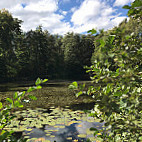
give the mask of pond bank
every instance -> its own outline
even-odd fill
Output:
[[[81,96],[78,98],[76,98],[73,92],[69,90],[68,89],[68,85],[72,82],[70,81],[61,81],[56,82],[50,81],[45,84],[41,85],[44,87],[42,89],[31,92],[30,94],[35,95],[37,98],[38,99],[30,102],[31,103],[26,103],[22,109],[33,108],[31,109],[40,108],[49,108],[53,106],[56,107],[61,107],[70,106],[72,110],[73,109],[91,109],[94,105],[94,100],[89,96]],[[25,83],[16,84],[18,83],[0,84],[0,101],[5,102],[5,100],[8,96],[9,97],[11,98],[16,91],[24,91],[28,89],[28,87],[34,85],[34,83],[32,82],[27,82],[24,84]],[[79,81],[79,83],[84,83],[88,84],[91,82],[89,81]]]

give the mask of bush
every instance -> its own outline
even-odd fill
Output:
[[[90,87],[86,93],[94,98],[95,102],[94,108],[95,112],[92,116],[94,116],[105,122],[107,132],[102,130],[101,133],[103,134],[98,136],[104,141],[124,141],[137,142],[142,140],[142,35],[139,31],[139,33],[132,32],[131,35],[124,34],[118,27],[113,31],[110,32],[112,33],[103,39],[98,39],[99,45],[99,54],[104,55],[99,58],[95,58],[93,66],[89,67],[87,72],[91,73],[91,79],[94,85]],[[126,6],[123,8],[128,8],[130,9],[128,13],[134,19],[140,21],[142,14],[141,10],[142,6],[142,2],[139,0],[135,0],[131,6]],[[74,82],[71,86],[72,89],[74,84],[76,87],[76,91],[79,88],[77,83]],[[99,131],[95,129],[95,136]],[[84,91],[80,90],[79,95]]]

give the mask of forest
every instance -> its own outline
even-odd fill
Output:
[[[53,79],[69,79],[73,80],[75,78],[79,80],[88,79],[88,77],[85,73],[84,66],[90,66],[92,61],[90,61],[93,51],[94,53],[94,47],[93,43],[94,39],[94,36],[90,34],[89,35],[85,35],[73,33],[68,33],[64,36],[58,35],[51,35],[47,30],[43,31],[41,26],[37,27],[35,31],[32,30],[27,32],[22,32],[21,27],[22,21],[18,19],[12,17],[12,15],[6,10],[4,9],[0,11],[0,23],[1,27],[0,34],[0,75],[1,81],[31,80],[35,80],[37,77]]]
[[[109,30],[105,31],[101,29],[97,31],[95,29],[89,30],[87,35],[72,33],[68,33],[63,36],[59,35],[52,35],[47,31],[42,30],[42,26],[40,26],[34,31],[23,32],[21,29],[21,25],[22,21],[13,17],[8,11],[4,9],[0,11],[0,77],[2,82],[25,80],[34,80],[38,77],[41,77],[36,80],[35,86],[29,88],[25,91],[15,93],[12,99],[11,97],[6,98],[6,102],[10,104],[4,107],[5,102],[0,102],[0,119],[1,123],[0,130],[1,135],[0,136],[3,140],[12,139],[11,134],[14,132],[5,130],[6,127],[13,118],[11,117],[13,109],[16,107],[23,108],[23,100],[28,102],[27,98],[32,99],[30,100],[42,99],[42,95],[49,100],[48,95],[46,95],[46,90],[43,94],[39,91],[38,96],[35,92],[36,97],[30,94],[25,95],[43,87],[39,86],[47,81],[47,79],[40,79],[40,78],[71,80],[75,81],[68,86],[72,92],[66,94],[66,97],[63,96],[63,91],[58,92],[59,94],[55,96],[58,102],[63,97],[62,102],[66,102],[65,98],[71,97],[68,100],[79,105],[82,103],[83,105],[87,104],[80,96],[87,96],[93,98],[93,109],[89,111],[89,117],[93,118],[93,121],[85,117],[86,113],[78,111],[73,112],[69,109],[64,108],[59,117],[59,108],[49,109],[48,115],[46,110],[42,109],[35,113],[35,110],[27,110],[22,112],[22,123],[16,120],[14,126],[18,128],[19,126],[27,125],[31,127],[33,132],[35,126],[38,128],[43,128],[47,131],[45,124],[45,120],[47,124],[47,118],[50,118],[50,123],[48,125],[55,128],[58,128],[57,124],[58,116],[60,120],[59,124],[67,125],[59,128],[74,126],[77,130],[83,127],[82,123],[75,126],[78,120],[88,123],[96,121],[99,126],[91,127],[84,135],[83,133],[79,134],[74,139],[72,135],[70,140],[68,136],[64,141],[80,141],[92,142],[96,141],[113,142],[122,142],[126,141],[133,142],[142,142],[142,0],[135,0],[130,6],[128,5],[123,6],[124,9],[128,9],[128,14],[129,19],[126,19],[117,26]],[[82,84],[76,80],[88,80],[91,79],[91,85]],[[31,119],[33,119],[38,117],[38,123],[40,120],[40,126],[32,123]],[[73,101],[73,96],[80,98],[82,102],[77,102]],[[64,115],[64,123],[60,118]],[[91,134],[92,134],[93,130],[93,137],[86,137]],[[51,132],[49,133],[50,129],[47,134],[49,136]],[[41,104],[45,103],[43,99]],[[52,135],[51,139],[56,136]],[[21,112],[17,112],[18,116]],[[11,121],[10,126],[13,126]],[[55,90],[51,92],[54,94]],[[67,122],[69,118],[71,121]],[[25,114],[26,111],[29,115]],[[44,115],[46,113],[48,117]],[[53,135],[55,131],[53,129]],[[48,137],[46,140],[49,141]]]

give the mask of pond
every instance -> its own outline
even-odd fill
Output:
[[[89,113],[86,113],[84,110],[92,109],[94,104],[93,99],[89,97],[85,96],[81,96],[80,98],[76,98],[72,93],[68,91],[67,87],[69,83],[64,82],[52,83],[45,84],[42,89],[32,93],[39,99],[37,101],[33,101],[29,104],[25,104],[23,110],[18,110],[12,113],[14,113],[17,117],[5,128],[8,130],[14,130],[15,132],[14,134],[17,138],[23,136],[21,137],[27,138],[29,142],[37,142],[41,141],[54,142],[74,142],[76,141],[81,142],[85,142],[89,141],[88,138],[91,142],[95,142],[97,140],[93,135],[94,132],[89,130],[92,126],[98,129],[102,129],[104,127],[104,123],[99,123],[99,120],[95,119],[94,118],[89,116]],[[17,90],[23,90],[27,89],[27,85],[18,85],[20,86],[15,85],[14,87],[8,87],[10,91],[5,92],[5,91],[1,92],[1,96],[6,95],[8,95]],[[99,132],[98,135],[102,135]]]
[[[25,138],[27,138],[29,142],[43,141],[58,142],[71,142],[76,140],[79,142],[84,142],[88,140],[86,139],[90,139],[90,141],[95,141],[96,139],[93,135],[94,132],[89,130],[92,127],[99,129],[102,129],[104,124],[105,123],[101,123],[97,122],[99,120],[92,118],[94,117],[89,117],[89,114],[79,110],[73,111],[71,109],[65,108],[56,108],[52,107],[49,109],[38,108],[34,110],[30,109],[29,109],[21,111],[16,111],[15,113],[17,117],[16,119],[9,124],[6,128],[8,130],[13,130],[19,134]],[[100,133],[97,134],[100,135]]]

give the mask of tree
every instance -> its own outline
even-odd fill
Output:
[[[53,79],[57,79],[61,78],[60,79],[64,77],[64,56],[62,48],[61,49],[62,43],[62,36],[56,35],[51,35],[47,37],[48,41],[49,56],[48,57],[48,75],[51,76],[49,77]]]
[[[83,77],[85,73],[84,66],[90,65],[90,60],[92,55],[93,49],[94,51],[93,40],[93,36],[88,36],[71,33],[67,33],[64,37],[62,43],[62,47],[64,51],[64,58],[66,69],[66,74],[67,78],[72,79],[79,79],[83,78]],[[89,45],[89,49],[88,47]]]
[[[16,63],[15,46],[15,35],[20,35],[21,33],[20,25],[22,21],[12,17],[12,16],[7,10],[3,9],[1,10],[0,11],[0,51],[1,61],[3,60],[5,61],[5,65],[0,67],[0,69],[3,73],[3,75],[1,75],[5,78],[6,76],[7,78],[14,77],[16,74],[15,63]]]
[[[22,73],[25,77],[27,76],[33,79],[39,76],[47,76],[47,58],[49,54],[48,55],[48,51],[47,44],[48,46],[47,35],[48,33],[43,32],[41,26],[40,26],[34,31],[32,31],[32,30],[28,32],[23,35],[24,36],[23,38],[22,47],[20,48],[19,49],[18,53],[20,53],[19,56],[19,63],[21,67],[21,69],[19,73],[20,74]],[[30,69],[29,67],[30,65]]]

